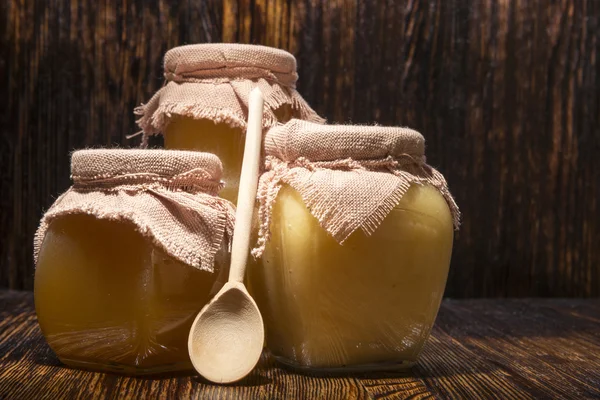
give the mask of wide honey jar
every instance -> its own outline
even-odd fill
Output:
[[[159,150],[84,150],[73,153],[71,166],[73,186],[56,201],[44,216],[36,236],[35,306],[41,330],[50,346],[64,364],[75,367],[134,374],[143,374],[192,369],[187,349],[187,339],[193,319],[218,288],[217,275],[228,271],[228,246],[233,224],[232,204],[216,195],[221,185],[222,165],[217,157],[208,153]]]
[[[444,290],[451,257],[454,229],[458,224],[459,212],[449,192],[443,176],[424,162],[424,136],[411,129],[372,126],[322,125],[293,120],[283,126],[272,128],[265,137],[265,171],[259,184],[260,218],[259,245],[254,254],[261,257],[249,270],[250,287],[264,317],[269,351],[281,362],[301,369],[318,370],[369,370],[392,369],[412,365],[416,360],[433,326]]]

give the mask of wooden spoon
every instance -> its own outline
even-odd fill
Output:
[[[256,87],[249,95],[249,116],[238,196],[235,230],[233,236],[231,261],[228,281],[208,304],[200,312],[192,325],[188,341],[188,351],[193,365],[197,372],[210,381],[217,383],[229,383],[242,379],[254,368],[260,358],[264,343],[264,330],[262,317],[255,302],[247,291],[243,282],[249,250],[250,233],[258,182],[258,175],[262,135],[262,120],[264,99],[260,90]]]

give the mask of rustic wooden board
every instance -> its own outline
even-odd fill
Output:
[[[477,0],[382,1],[352,0],[219,0],[170,2],[166,0],[105,2],[74,0],[0,0],[0,283],[0,287],[33,288],[32,237],[41,214],[69,184],[68,152],[85,146],[130,145],[124,135],[137,131],[131,109],[145,100],[162,84],[161,59],[165,50],[178,44],[226,40],[279,46],[297,55],[300,69],[299,91],[329,121],[405,125],[418,129],[426,136],[429,162],[444,172],[464,214],[463,230],[458,234],[447,294],[453,297],[490,296],[600,296],[600,156],[600,63],[600,2],[592,0]]]
[[[46,344],[39,329],[33,308],[33,295],[26,292],[0,291],[0,399],[115,398],[124,399],[151,398],[170,399],[193,398],[262,399],[365,399],[369,398],[418,399],[432,398],[447,399],[591,399],[600,397],[600,300],[445,300],[436,325],[418,364],[409,372],[375,374],[370,376],[322,377],[303,375],[279,367],[265,354],[256,370],[240,384],[229,386],[212,385],[197,377],[183,375],[154,378],[137,378],[75,370],[63,367]]]

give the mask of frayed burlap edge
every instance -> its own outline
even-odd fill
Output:
[[[217,123],[224,123],[232,127],[245,130],[247,125],[247,108],[240,100],[236,109],[211,107],[192,99],[188,101],[171,101],[161,98],[162,93],[168,93],[169,85],[183,85],[183,89],[187,85],[203,84],[220,85],[232,85],[241,84],[235,91],[245,91],[248,98],[251,87],[259,87],[265,97],[265,109],[263,115],[263,128],[269,128],[280,123],[274,111],[287,104],[291,107],[292,117],[321,124],[326,120],[318,115],[294,88],[289,89],[274,83],[270,83],[264,79],[252,80],[252,85],[248,85],[248,80],[224,80],[217,83],[200,81],[177,83],[179,82],[169,82],[162,88],[145,104],[139,106],[134,109],[134,114],[141,117],[135,121],[142,130],[143,138],[142,148],[147,145],[149,136],[162,134],[174,116],[181,116],[196,119],[207,119]]]
[[[386,217],[398,204],[413,184],[423,185],[428,184],[436,188],[446,200],[452,216],[454,228],[458,230],[460,223],[460,211],[449,190],[444,176],[422,160],[417,160],[409,155],[397,158],[389,157],[377,160],[354,160],[350,159],[322,162],[312,162],[302,157],[292,162],[285,162],[273,156],[266,156],[265,171],[260,177],[258,194],[259,208],[258,214],[259,224],[258,241],[251,254],[256,258],[261,257],[270,238],[270,227],[272,219],[272,207],[283,184],[287,184],[299,192],[308,209],[321,225],[340,245],[357,229],[361,229],[365,234],[370,235],[376,230]],[[318,169],[343,170],[358,173],[362,171],[389,173],[389,178],[396,181],[396,189],[386,198],[382,199],[375,211],[362,221],[342,221],[329,218],[329,210],[320,206],[319,195],[324,189],[311,183],[306,184],[304,179],[299,179],[299,175]]]
[[[61,202],[78,190],[72,187],[61,195],[44,215],[34,236],[34,261],[37,265],[38,256],[48,229],[53,220],[70,215],[90,215],[99,219],[120,222],[129,222],[137,232],[168,255],[179,261],[198,269],[213,273],[215,256],[222,248],[224,243],[228,249],[233,234],[235,214],[232,204],[227,201],[209,194],[201,193],[192,194],[184,192],[175,192],[162,188],[145,188],[139,192],[150,194],[174,202],[181,202],[182,196],[193,197],[187,199],[219,209],[218,224],[212,233],[211,248],[202,253],[190,251],[180,248],[175,250],[163,240],[159,240],[152,227],[137,215],[139,211],[129,211],[125,212],[121,209],[117,209],[93,206],[84,202],[78,202],[69,208],[60,209]],[[132,187],[124,187],[113,191],[131,191]],[[83,193],[90,193],[94,190],[84,190]],[[194,208],[184,205],[180,203],[181,207]]]

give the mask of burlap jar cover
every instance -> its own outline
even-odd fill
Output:
[[[164,70],[165,84],[146,104],[136,108],[135,113],[142,117],[137,121],[144,134],[144,143],[147,143],[148,136],[163,132],[173,115],[177,115],[199,119],[208,119],[218,123],[222,122],[245,130],[247,118],[249,93],[255,87],[259,87],[265,99],[263,127],[271,127],[279,122],[274,111],[284,105],[290,105],[293,117],[318,122],[325,122],[310,107],[295,89],[295,85],[298,78],[294,56],[283,50],[263,46],[219,43],[190,45],[173,48],[166,53],[164,60]]]
[[[234,211],[231,203],[216,196],[221,186],[222,164],[214,154],[196,152],[161,150],[82,150],[73,152],[71,166],[73,186],[60,196],[42,218],[34,243],[34,257],[36,261],[48,227],[55,219],[74,214],[88,214],[100,219],[130,222],[139,233],[170,256],[193,267],[212,272],[215,255],[230,238],[234,223]]]
[[[397,205],[412,184],[429,184],[438,189],[445,199],[452,214],[455,228],[459,226],[460,212],[448,189],[445,179],[438,171],[426,164],[424,152],[425,140],[421,134],[411,129],[390,127],[339,125],[321,125],[299,120],[292,120],[286,124],[271,128],[264,139],[265,157],[264,173],[260,177],[258,196],[259,204],[259,237],[257,246],[253,251],[254,257],[260,257],[269,238],[272,206],[283,183],[289,185],[300,194],[307,207],[324,229],[341,244],[355,231],[360,228],[367,234],[373,233],[392,209]]]

